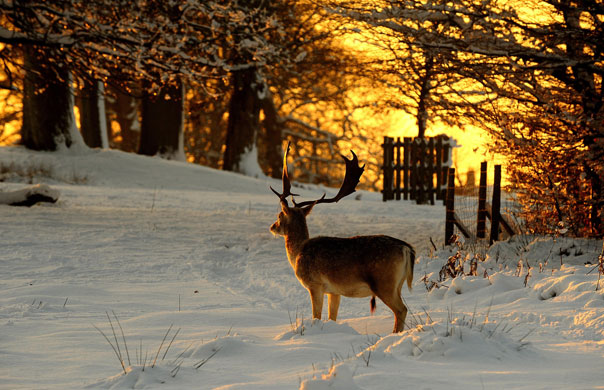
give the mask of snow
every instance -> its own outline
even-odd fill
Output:
[[[258,151],[255,142],[253,145],[245,149],[245,151],[242,155],[239,164],[239,171],[244,175],[257,178],[261,178],[265,176],[263,172],[258,163]]]
[[[376,315],[369,315],[369,299],[342,299],[338,321],[311,321],[309,295],[297,281],[286,258],[283,240],[268,233],[280,206],[268,186],[279,188],[280,182],[262,176],[257,179],[180,162],[101,149],[53,152],[32,152],[20,147],[1,147],[0,152],[0,191],[7,192],[43,182],[61,193],[58,202],[25,208],[0,205],[2,248],[0,260],[0,389],[395,389],[406,388],[431,389],[594,389],[604,385],[602,366],[604,351],[604,280],[596,292],[601,241],[521,236],[485,249],[471,243],[442,249],[444,210],[443,206],[418,206],[406,201],[382,203],[380,194],[364,192],[358,201],[354,195],[333,205],[317,205],[308,219],[311,235],[389,234],[413,244],[419,253],[412,293],[404,287],[402,295],[410,310],[407,329],[401,334],[390,334],[394,316],[378,299]],[[439,272],[449,257],[459,252],[466,275],[439,281]],[[324,189],[306,185],[295,189],[302,200],[320,197]],[[475,276],[467,276],[470,261],[477,253],[481,258]],[[100,329],[123,356],[125,370]],[[431,251],[430,237],[442,248]]]
[[[26,205],[30,206],[40,201],[45,201],[53,203],[57,201],[60,195],[58,191],[51,188],[46,184],[36,184],[38,185],[28,186],[17,190],[11,191],[0,192],[0,204],[5,205]]]

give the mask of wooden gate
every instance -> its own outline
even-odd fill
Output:
[[[446,136],[438,136],[430,138],[416,138],[404,137],[402,143],[400,137],[396,139],[389,137],[384,137],[383,152],[384,156],[383,171],[383,201],[392,200],[408,199],[415,200],[418,204],[427,203],[435,204],[435,198],[444,202],[447,185],[447,172],[452,163],[451,159],[452,143],[450,138]]]
[[[464,237],[472,239],[486,239],[487,233],[487,217],[491,222],[489,238],[490,245],[498,240],[502,229],[510,236],[516,234],[513,223],[509,220],[507,216],[501,214],[501,180],[502,176],[501,165],[495,165],[492,197],[492,201],[490,204],[487,199],[487,162],[482,162],[480,173],[480,185],[478,190],[476,227],[476,235],[471,234],[471,229],[459,218],[455,210],[455,168],[449,168],[448,173],[448,183],[446,197],[445,244],[451,244],[454,233],[455,225]]]

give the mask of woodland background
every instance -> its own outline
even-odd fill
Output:
[[[531,233],[551,233],[563,221],[573,236],[604,236],[604,119],[603,100],[604,4],[595,0],[543,0],[377,1],[317,0],[119,1],[35,1],[1,0],[0,33],[1,88],[0,143],[19,143],[33,150],[73,149],[83,141],[90,147],[115,148],[142,154],[179,159],[246,174],[278,177],[281,171],[283,140],[291,140],[295,180],[335,186],[343,174],[337,155],[353,146],[367,166],[363,187],[378,190],[380,182],[381,135],[388,112],[404,112],[415,118],[418,138],[439,126],[480,128],[489,139],[490,151],[504,157],[511,190],[522,207],[521,215]],[[74,116],[74,101],[79,119]]]

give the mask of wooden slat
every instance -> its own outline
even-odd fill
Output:
[[[455,187],[454,182],[455,172],[455,168],[449,168],[448,173],[448,184],[446,196],[446,210],[445,233],[445,245],[451,244],[449,243],[454,233],[454,226],[456,218],[455,213]]]
[[[384,202],[391,199],[392,191],[392,155],[393,151],[392,138],[388,137],[385,137],[383,147],[383,158],[384,156],[383,165],[383,200]]]
[[[500,217],[499,222],[502,228],[511,236],[517,234],[519,233],[513,228],[514,224],[509,219],[509,217],[500,213]],[[486,203],[487,213],[488,218],[492,220],[491,207],[491,203],[487,201]]]
[[[410,194],[410,169],[411,145],[411,138],[405,136],[404,141],[404,160],[403,173],[404,199],[408,201]]]
[[[396,200],[400,200],[401,198],[401,146],[400,137],[398,137],[396,143],[396,171],[395,178]]]
[[[481,163],[480,178],[479,197],[478,202],[477,225],[477,238],[486,238],[486,206],[487,166],[487,161]]]
[[[463,223],[455,213],[454,216],[454,220],[455,224],[463,235],[467,238],[470,238],[471,234],[470,236],[469,230]]]
[[[499,239],[499,224],[501,218],[500,214],[501,194],[501,165],[495,165],[494,180],[492,200],[492,206],[489,208],[491,212],[492,216],[491,220],[490,241],[491,244]]]

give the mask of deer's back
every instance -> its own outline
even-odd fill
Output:
[[[347,268],[349,272],[357,271],[366,273],[376,269],[381,270],[388,265],[404,261],[402,254],[406,247],[411,252],[413,261],[415,256],[413,248],[404,241],[392,237],[381,235],[375,236],[360,236],[347,238],[327,237],[317,237],[307,240],[301,250],[297,260],[297,268],[303,267],[326,273],[337,271]]]

